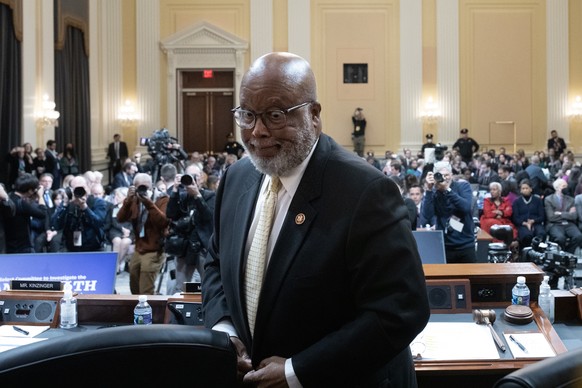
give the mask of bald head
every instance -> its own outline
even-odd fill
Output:
[[[257,59],[251,66],[242,79],[241,87],[244,88],[258,81],[258,82],[272,86],[278,86],[285,89],[287,93],[296,96],[305,101],[317,101],[316,84],[315,77],[308,62],[301,57],[294,54],[283,52],[273,52],[265,55]]]

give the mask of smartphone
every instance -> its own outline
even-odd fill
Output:
[[[140,140],[140,146],[147,146],[149,143],[149,138],[145,137],[141,137]]]

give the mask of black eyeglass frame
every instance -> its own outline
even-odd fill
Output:
[[[284,128],[287,124],[287,115],[291,112],[313,103],[315,101],[307,101],[289,108],[283,109],[274,109],[263,112],[259,112],[257,113],[249,110],[243,109],[242,110],[240,106],[231,110],[232,114],[233,113],[236,124],[243,130],[252,130],[256,125],[257,117],[260,117],[264,125],[270,130],[276,130]],[[274,128],[269,125],[273,123],[269,120],[265,120],[265,115],[273,113],[279,113],[283,114],[284,119],[281,125],[278,125]],[[243,112],[249,113],[253,115],[253,120],[250,124],[246,125],[241,125],[240,118]]]

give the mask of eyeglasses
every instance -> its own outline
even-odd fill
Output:
[[[293,111],[308,105],[314,101],[310,101],[285,109],[277,109],[259,113],[254,112],[240,108],[240,106],[231,110],[231,111],[238,126],[243,130],[249,130],[254,128],[256,124],[257,116],[260,117],[264,125],[270,130],[275,130],[284,128],[287,123],[287,114]]]

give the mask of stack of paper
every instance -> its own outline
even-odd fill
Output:
[[[412,342],[410,346],[413,357],[417,360],[483,360],[500,359],[500,357],[490,331],[486,325],[480,325],[473,323],[429,322],[425,328]]]
[[[542,333],[536,332],[522,332],[520,333],[504,333],[505,339],[515,359],[516,358],[541,358],[552,357],[556,355],[550,344]],[[509,338],[513,336],[513,340]]]
[[[14,325],[2,325],[0,328],[0,352],[12,349],[21,346],[45,340],[47,338],[38,338],[36,336],[49,329],[51,326],[36,326]]]

